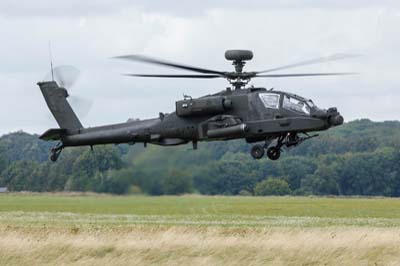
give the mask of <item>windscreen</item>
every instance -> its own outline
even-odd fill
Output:
[[[279,108],[280,94],[272,93],[260,93],[259,96],[265,107],[268,108],[278,109]]]
[[[283,101],[283,108],[287,109],[288,110],[302,113],[306,114],[310,114],[310,108],[308,104],[303,100],[293,97],[286,95],[285,94]]]

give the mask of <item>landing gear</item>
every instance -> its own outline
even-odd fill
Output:
[[[276,147],[278,146],[274,146],[269,148],[268,147],[267,154],[268,158],[271,160],[278,160],[280,158],[281,152],[280,148]]]
[[[272,139],[266,139],[265,144],[263,145],[255,145],[252,147],[250,152],[252,157],[255,159],[261,159],[265,154],[265,150],[267,150],[267,157],[272,160],[276,160],[279,159],[281,152],[281,147],[283,142],[284,137],[279,137],[276,146],[269,147],[272,141]]]
[[[254,145],[251,149],[250,154],[251,152],[251,156],[255,159],[260,159],[264,156],[265,152],[264,147],[260,145]]]
[[[279,159],[281,152],[280,148],[276,146],[271,147],[267,148],[266,146],[258,145],[254,145],[251,149],[250,153],[253,158],[256,159],[261,159],[265,154],[265,149],[267,149],[267,154],[268,158],[272,160],[276,160]]]
[[[58,143],[55,147],[51,149],[50,153],[50,157],[49,157],[52,162],[56,162],[58,158],[61,153],[61,152],[64,147],[62,143],[60,143],[62,142]]]
[[[287,148],[293,147],[298,145],[304,141],[311,138],[318,136],[319,135],[313,135],[311,136],[306,133],[302,133],[306,135],[301,137],[296,133],[287,133],[284,135],[280,135],[276,140],[276,145],[269,147],[273,139],[267,139],[264,145],[254,145],[251,149],[251,156],[255,159],[261,159],[264,155],[267,149],[267,157],[272,160],[279,160],[282,150],[283,145]]]

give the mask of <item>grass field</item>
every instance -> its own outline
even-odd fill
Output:
[[[0,264],[5,265],[172,265],[222,265],[400,265],[400,200],[383,198],[252,197],[211,197],[199,196],[163,197],[90,195],[40,194],[0,194]]]

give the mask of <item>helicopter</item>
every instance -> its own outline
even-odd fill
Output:
[[[197,74],[124,74],[133,77],[162,78],[187,78],[204,79],[225,78],[231,85],[222,91],[197,98],[186,96],[181,100],[175,101],[175,111],[170,113],[160,113],[157,118],[142,120],[129,120],[123,123],[85,128],[82,124],[67,100],[69,96],[62,72],[52,68],[52,80],[37,83],[51,112],[59,126],[48,130],[39,137],[42,140],[59,142],[50,150],[50,160],[56,162],[63,148],[75,146],[91,146],[102,144],[143,143],[145,147],[149,144],[164,146],[171,146],[192,143],[193,149],[197,149],[198,142],[205,141],[224,141],[236,139],[242,139],[251,144],[250,154],[255,159],[262,159],[265,155],[272,160],[279,159],[284,148],[294,147],[318,135],[309,135],[313,132],[326,130],[343,124],[344,118],[335,107],[324,109],[320,108],[311,100],[292,93],[247,85],[252,78],[260,78],[311,77],[316,76],[336,76],[354,74],[346,72],[334,73],[313,73],[271,74],[271,72],[307,65],[339,60],[355,56],[350,54],[337,54],[259,71],[248,72],[243,70],[247,61],[252,60],[254,54],[249,50],[226,50],[225,55],[226,60],[231,61],[235,71],[220,71],[181,64],[141,55],[126,55],[113,58],[118,59],[151,64],[194,72]]]

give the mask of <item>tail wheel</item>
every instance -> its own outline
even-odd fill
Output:
[[[279,148],[277,147],[270,147],[269,149],[268,147],[267,154],[268,158],[272,160],[278,160],[280,158],[281,152]]]
[[[263,146],[259,145],[254,145],[251,149],[251,156],[255,159],[261,159],[264,155],[265,151]]]
[[[60,154],[55,153],[51,153],[50,158],[50,159],[52,162],[56,162],[58,158],[58,155]]]
[[[56,162],[64,147],[61,141],[60,143],[58,143],[55,147],[51,149],[50,154],[50,159],[52,162]]]

